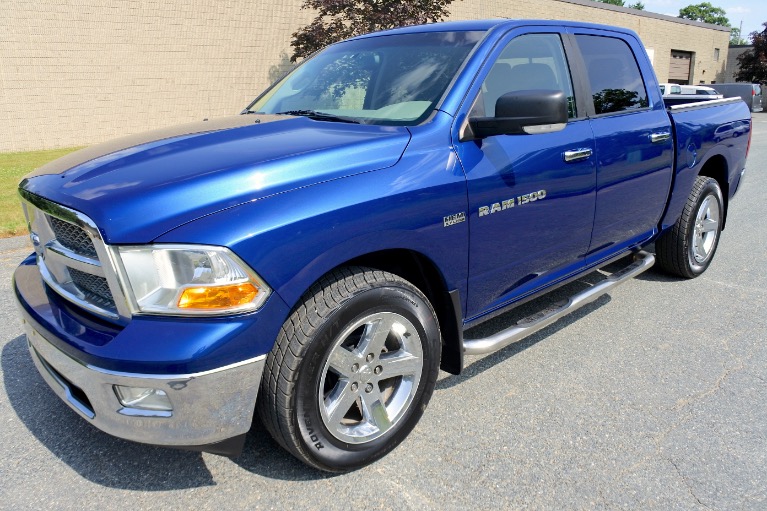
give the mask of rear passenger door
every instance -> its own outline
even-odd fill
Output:
[[[655,91],[656,87],[654,76],[641,45],[637,39],[602,30],[573,29],[572,38],[582,57],[580,61],[590,94],[589,112],[590,122],[595,137],[597,174],[596,210],[589,254],[594,259],[609,255],[647,239],[654,233],[666,205],[672,177],[673,153],[672,125],[662,101]]]

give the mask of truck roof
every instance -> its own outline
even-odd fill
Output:
[[[518,27],[535,25],[540,26],[573,27],[606,30],[627,34],[639,38],[635,32],[627,28],[568,20],[517,19],[497,18],[499,19],[472,20],[452,21],[409,26],[369,33],[351,38],[356,39],[385,35],[413,33],[455,31],[486,31],[498,27],[502,27],[508,29]]]

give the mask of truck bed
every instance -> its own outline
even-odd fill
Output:
[[[674,181],[668,206],[662,222],[663,229],[673,224],[680,215],[695,177],[700,174],[704,164],[722,159],[727,163],[727,175],[723,181],[728,183],[728,189],[722,191],[726,201],[736,193],[742,176],[740,169],[744,169],[747,149],[750,140],[751,120],[748,110],[740,98],[726,98],[722,99],[671,106],[668,110],[674,127],[675,147],[675,166]]]

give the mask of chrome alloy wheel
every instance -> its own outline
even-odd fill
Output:
[[[690,245],[690,250],[692,262],[699,265],[705,263],[711,256],[716,245],[716,240],[719,233],[720,217],[720,208],[717,199],[712,195],[708,195],[702,202],[698,210],[696,215],[693,233],[693,239]]]
[[[414,325],[402,315],[389,312],[377,312],[366,316],[353,323],[341,333],[335,341],[322,371],[318,397],[322,419],[329,432],[336,438],[347,443],[362,444],[380,437],[393,427],[405,414],[416,395],[424,364],[422,342]]]

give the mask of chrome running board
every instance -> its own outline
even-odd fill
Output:
[[[478,339],[463,339],[464,353],[471,355],[487,354],[499,350],[528,336],[548,326],[572,312],[594,301],[601,296],[619,285],[637,276],[652,267],[655,261],[655,255],[640,250],[635,256],[635,260],[628,266],[614,273],[604,280],[593,286],[569,298],[564,304],[560,303],[551,306],[518,321],[515,325],[487,337]]]

